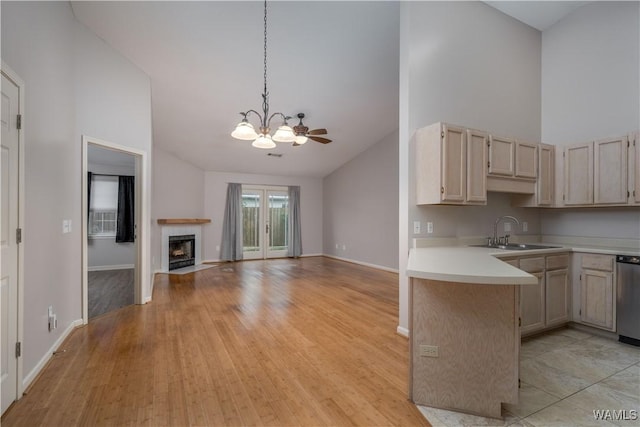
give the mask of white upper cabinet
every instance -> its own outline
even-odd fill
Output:
[[[486,134],[461,127],[442,123],[438,123],[415,131],[416,200],[416,204],[486,204],[486,176],[485,172],[486,152]]]
[[[566,148],[564,154],[564,205],[584,205],[593,203],[593,142],[571,146]]]
[[[537,199],[537,204],[540,206],[551,206],[554,202],[554,192],[555,182],[554,178],[555,166],[555,146],[544,144],[539,144],[538,178],[536,191]]]
[[[528,178],[535,179],[537,176],[537,170],[538,166],[537,161],[537,154],[538,148],[537,144],[528,143],[516,141],[515,146],[515,177],[522,178]]]
[[[486,172],[488,135],[484,132],[469,129],[467,132],[467,167],[466,198],[466,203],[486,204],[487,200],[487,179]]]
[[[628,162],[629,168],[629,204],[640,204],[640,132],[629,135],[629,141]]]
[[[603,140],[594,141],[594,204],[620,204],[627,203],[627,165],[628,139],[626,135],[625,136]]]
[[[513,177],[515,173],[514,159],[515,147],[515,139],[504,138],[493,135],[489,135],[489,159],[488,174],[491,175]]]
[[[568,206],[591,205],[622,205],[628,203],[630,194],[628,186],[628,164],[629,140],[626,135],[622,137],[610,138],[584,144],[567,147],[564,152],[564,205]]]

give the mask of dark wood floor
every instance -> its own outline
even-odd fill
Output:
[[[428,424],[407,397],[408,341],[396,334],[398,311],[398,275],[321,257],[292,260],[249,261],[221,266],[187,275],[157,275],[152,303],[142,306],[130,306],[100,317],[73,332],[62,347],[66,351],[55,356],[24,397],[2,417],[2,426],[142,425],[155,426],[222,426],[257,425],[280,426],[351,425],[374,426]]]
[[[117,270],[93,271],[88,272],[88,317],[91,319],[95,317],[129,305],[134,304],[134,269],[121,269]]]

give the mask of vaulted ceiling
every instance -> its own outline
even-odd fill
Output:
[[[120,52],[149,76],[151,81],[154,145],[204,170],[282,175],[323,177],[396,130],[398,126],[399,60],[399,1],[273,1],[268,3],[268,84],[271,111],[294,116],[301,111],[306,114],[305,124],[311,129],[327,127],[332,143],[325,145],[310,141],[299,148],[281,142],[271,151],[252,148],[249,141],[237,141],[229,135],[240,119],[239,111],[261,110],[263,83],[263,3],[252,1],[80,1],[71,3],[76,18]],[[570,12],[572,2],[486,2],[534,27],[543,16],[547,25]],[[570,4],[562,10],[552,3]],[[280,153],[282,157],[267,156],[267,152]]]

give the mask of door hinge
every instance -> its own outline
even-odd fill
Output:
[[[445,134],[443,130],[441,133],[441,137],[444,138],[445,136]]]
[[[22,129],[22,115],[20,114],[17,115],[17,119],[16,126],[19,131],[20,130]]]
[[[488,161],[487,164],[487,168],[490,168],[490,161]]]
[[[487,141],[487,146],[490,147],[490,141]]]
[[[521,317],[519,317],[518,322],[518,326],[521,327],[522,321],[521,322]]]
[[[16,231],[16,244],[20,244],[22,241],[22,230],[21,228],[17,228]]]
[[[565,195],[563,194],[562,200],[565,201]]]
[[[16,342],[15,351],[15,357],[17,358],[21,357],[21,342]]]
[[[444,187],[441,187],[441,194],[444,194],[445,190],[444,191]]]
[[[581,309],[579,309],[579,314],[581,317]]]

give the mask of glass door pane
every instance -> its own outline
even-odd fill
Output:
[[[245,259],[252,259],[263,258],[262,240],[261,225],[261,207],[262,191],[258,190],[243,190],[242,199],[243,223],[243,255]]]
[[[288,244],[288,226],[289,206],[288,193],[285,191],[277,191],[267,190],[268,208],[267,220],[268,226],[268,238],[267,257],[281,257],[286,256]]]

